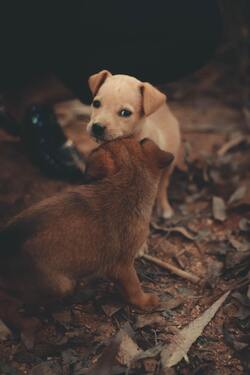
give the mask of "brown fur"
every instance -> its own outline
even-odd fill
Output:
[[[86,173],[95,183],[83,185],[44,200],[19,214],[0,232],[0,286],[9,296],[8,310],[12,306],[12,312],[7,314],[9,321],[12,315],[14,322],[18,322],[19,329],[23,329],[23,322],[18,320],[16,310],[18,303],[11,297],[29,303],[43,302],[62,298],[72,293],[78,281],[86,277],[109,277],[121,285],[123,293],[129,302],[141,308],[154,307],[159,301],[155,295],[143,293],[133,263],[136,254],[147,238],[151,213],[162,168],[166,168],[174,157],[169,153],[161,151],[152,141],[146,140],[140,143],[133,138],[115,140],[102,145],[91,153],[88,163]],[[4,297],[0,309],[0,315],[6,318],[6,297]]]
[[[171,169],[167,169],[163,171],[159,186],[159,190],[155,205],[155,209],[158,216],[165,218],[171,217],[173,212],[168,200],[167,190],[169,183],[170,176],[178,157],[180,144],[180,134],[178,121],[172,113],[166,103],[166,96],[150,84],[146,82],[142,82],[133,77],[126,75],[113,75],[109,72],[104,70],[89,77],[89,85],[95,100],[99,100],[101,104],[99,108],[92,107],[92,112],[90,121],[87,127],[87,131],[94,137],[93,124],[100,124],[106,130],[101,136],[100,141],[114,139],[121,136],[128,136],[134,134],[139,141],[144,138],[148,138],[154,141],[162,150],[171,152],[175,159]],[[131,111],[132,114],[128,117],[122,117],[119,112],[124,108]]]

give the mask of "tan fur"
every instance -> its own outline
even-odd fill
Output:
[[[95,99],[100,100],[101,104],[100,108],[96,108],[92,107],[92,112],[90,121],[87,127],[87,131],[92,135],[92,124],[97,123],[105,126],[105,133],[102,140],[108,140],[123,136],[135,134],[138,140],[145,138],[151,139],[163,150],[171,152],[175,158],[172,168],[163,172],[159,186],[159,192],[156,201],[155,208],[158,216],[165,218],[171,217],[172,213],[172,209],[168,202],[167,191],[170,176],[177,158],[180,146],[180,134],[178,121],[172,113],[166,103],[166,96],[150,84],[141,82],[133,77],[125,75],[112,75],[107,71],[102,71],[89,78],[89,85]],[[118,115],[119,111],[124,108],[129,109],[133,114],[129,117],[122,117]]]
[[[109,277],[121,285],[123,293],[129,302],[141,308],[153,307],[158,304],[158,297],[143,292],[134,267],[134,259],[138,250],[144,243],[148,235],[150,218],[162,169],[167,167],[174,158],[171,154],[160,150],[152,141],[146,140],[140,143],[132,138],[114,140],[99,147],[89,157],[86,173],[94,183],[77,187],[72,190],[58,194],[35,205],[16,216],[0,233],[0,284],[2,289],[9,294],[0,300],[0,317],[15,321],[21,330],[27,323],[19,318],[17,312],[18,304],[11,296],[28,303],[39,303],[62,298],[72,293],[78,281],[83,278],[96,277]],[[33,325],[30,331],[34,331]]]

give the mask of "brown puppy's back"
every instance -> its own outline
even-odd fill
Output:
[[[106,276],[120,280],[124,284],[124,275],[131,273],[131,283],[136,283],[137,292],[136,299],[129,296],[130,291],[126,290],[127,297],[135,304],[138,298],[138,305],[142,304],[139,299],[145,296],[138,286],[138,280],[132,265],[136,253],[147,238],[150,216],[157,189],[161,166],[170,164],[172,157],[167,153],[161,151],[151,142],[141,145],[133,139],[116,140],[100,147],[91,155],[87,172],[92,178],[101,179],[94,184],[79,187],[47,199],[25,211],[12,220],[0,233],[0,283],[6,289],[25,301],[34,302],[63,297],[73,292],[76,282],[84,276]]]

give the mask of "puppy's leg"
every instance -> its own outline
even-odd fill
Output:
[[[28,318],[23,316],[19,311],[22,305],[20,301],[10,296],[6,293],[0,290],[0,316],[6,324],[13,328],[17,328],[20,332],[22,341],[28,350],[32,349],[34,345],[35,335],[38,330],[41,326],[41,324],[39,320],[35,318]]]
[[[159,185],[158,192],[155,204],[155,211],[157,216],[162,218],[167,219],[171,218],[173,215],[173,210],[171,206],[170,205],[168,198],[168,189],[170,178],[172,172],[174,167],[172,167],[162,173],[161,179]]]
[[[152,308],[157,306],[159,303],[159,299],[156,295],[148,293],[144,293],[141,287],[137,274],[133,265],[129,267],[125,267],[118,272],[117,276],[117,280],[120,284],[122,288],[124,294],[127,300],[132,304],[142,309]]]
[[[39,284],[42,295],[44,299],[49,301],[51,300],[55,300],[64,298],[72,294],[76,286],[76,282],[67,276],[54,270],[47,269],[45,270],[41,270]]]
[[[139,258],[143,256],[143,255],[148,253],[148,244],[146,240],[142,246],[141,246],[137,252],[136,257],[137,258]]]

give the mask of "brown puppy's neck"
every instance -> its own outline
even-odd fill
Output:
[[[116,217],[117,212],[122,213],[122,220],[124,220],[125,216],[136,216],[134,217],[142,216],[146,219],[150,219],[150,217],[158,186],[159,178],[155,176],[153,179],[148,171],[142,168],[136,168],[133,165],[124,167],[114,175],[110,176],[95,184],[94,189],[95,190],[94,197],[100,199],[109,212],[113,211]]]

